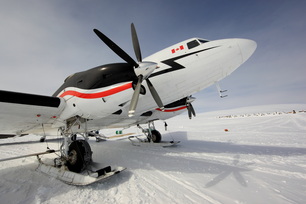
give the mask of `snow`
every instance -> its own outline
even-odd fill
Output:
[[[162,134],[164,140],[181,140],[179,146],[164,148],[157,146],[134,146],[127,140],[115,139],[104,142],[96,143],[94,139],[90,139],[90,144],[94,153],[93,157],[94,161],[107,165],[128,167],[125,171],[104,182],[84,187],[71,186],[36,171],[37,163],[36,158],[32,157],[9,161],[0,162],[0,203],[7,203],[171,203],[304,203],[306,195],[306,112],[298,112],[306,109],[306,104],[293,104],[289,105],[281,105],[250,107],[199,114],[190,121],[186,115],[181,115],[167,121],[169,130],[165,131],[162,122],[156,122],[156,127]],[[0,159],[4,158],[45,151],[47,143],[36,143],[40,138],[31,134],[30,136],[4,139],[0,140]],[[58,142],[48,141],[48,147],[56,149],[60,148]],[[132,128],[122,131],[126,133],[141,133],[137,128]],[[115,135],[115,130],[106,130],[102,132],[109,136]],[[42,159],[50,159],[53,155],[43,155]],[[21,144],[11,144],[17,141]],[[290,113],[294,109],[296,114]]]

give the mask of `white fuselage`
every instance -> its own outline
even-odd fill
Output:
[[[197,92],[219,81],[229,75],[250,57],[256,49],[256,44],[254,41],[245,39],[227,39],[211,41],[206,42],[200,39],[193,38],[169,47],[154,54],[142,60],[158,63],[158,67],[151,75],[150,80],[157,91],[164,105],[168,104]],[[63,97],[66,101],[66,105],[65,109],[59,117],[59,121],[63,121],[77,115],[87,119],[99,120],[94,124],[100,123],[101,127],[113,123],[119,119],[111,114],[119,110],[124,111],[120,115],[120,120],[122,123],[122,118],[126,117],[127,124],[134,120],[139,122],[139,118],[142,113],[158,108],[149,91],[145,81],[143,85],[147,91],[145,95],[140,95],[138,104],[135,114],[132,118],[128,118],[127,113],[131,98],[133,94],[132,82],[125,82],[98,89],[84,90],[72,87],[65,88],[58,96]],[[187,47],[193,44],[199,44],[192,48]],[[172,117],[172,114],[166,117]]]

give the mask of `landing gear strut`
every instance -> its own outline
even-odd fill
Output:
[[[159,143],[161,142],[162,137],[159,131],[156,130],[154,125],[154,121],[150,121],[148,124],[148,128],[146,129],[143,128],[139,125],[137,125],[138,128],[142,130],[142,131],[146,136],[148,140],[148,142]]]
[[[88,142],[87,124],[87,120],[79,117],[76,117],[67,122],[66,127],[60,129],[62,135],[63,135],[64,139],[63,143],[60,149],[61,153],[61,157],[56,159],[55,160],[55,166],[67,166],[68,170],[74,172],[79,173],[83,171],[91,164],[92,160],[92,152],[90,146]],[[72,127],[78,127],[77,132],[73,132]],[[83,139],[77,139],[77,135],[83,136]]]

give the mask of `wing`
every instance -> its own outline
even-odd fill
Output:
[[[20,135],[26,133],[34,133],[38,129],[42,129],[42,124],[51,126],[63,110],[66,104],[63,98],[29,94],[5,91],[0,90],[0,134],[9,134]]]

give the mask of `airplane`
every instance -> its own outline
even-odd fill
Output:
[[[215,40],[210,41],[202,38],[191,38],[173,45],[155,53],[143,59],[135,27],[132,22],[131,27],[132,42],[137,62],[109,38],[96,28],[92,31],[116,54],[126,62],[102,65],[88,70],[70,75],[52,96],[48,96],[0,90],[0,133],[17,135],[30,134],[35,134],[44,136],[59,131],[64,140],[60,151],[61,155],[56,166],[64,166],[68,172],[81,173],[92,163],[92,152],[87,139],[91,131],[107,128],[121,128],[148,124],[147,134],[148,140],[155,143],[161,142],[161,134],[154,128],[154,120],[165,120],[187,111],[189,118],[196,115],[192,103],[195,99],[192,95],[214,84],[219,88],[218,82],[229,75],[247,60],[255,51],[257,44],[252,40],[239,38]],[[75,135],[82,135],[85,139],[75,139]],[[107,173],[111,171],[107,167]]]

